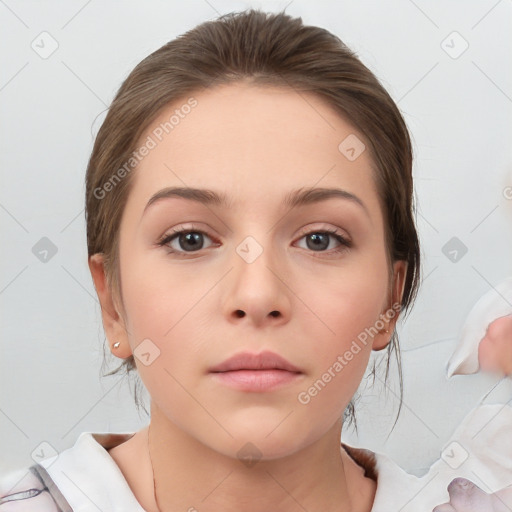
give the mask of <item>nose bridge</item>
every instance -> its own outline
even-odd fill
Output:
[[[250,275],[257,273],[266,273],[270,272],[267,267],[273,267],[278,258],[277,255],[283,249],[275,243],[275,234],[277,225],[271,226],[275,221],[268,213],[257,209],[256,205],[262,205],[261,201],[258,198],[250,208],[247,200],[244,212],[240,212],[236,220],[232,225],[232,235],[234,235],[234,247],[233,262],[240,277],[247,272]]]
[[[264,290],[268,291],[277,286],[275,273],[276,252],[280,250],[273,245],[271,234],[261,232],[258,234],[246,236],[235,248],[236,257],[234,257],[235,275],[236,281],[252,288],[256,291],[260,290]]]
[[[287,317],[289,312],[289,300],[283,280],[278,277],[283,268],[285,259],[278,256],[281,248],[273,246],[273,241],[272,233],[261,229],[251,235],[247,235],[235,248],[232,260],[233,271],[230,272],[231,282],[226,300],[227,314],[236,318],[247,316],[251,318],[253,322],[258,323],[269,317]]]

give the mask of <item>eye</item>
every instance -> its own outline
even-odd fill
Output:
[[[196,252],[204,248],[204,239],[205,237],[211,240],[209,236],[202,230],[191,228],[181,228],[177,229],[173,229],[172,233],[165,234],[163,238],[157,243],[160,246],[167,246],[170,250],[171,253],[176,253],[180,254]]]
[[[170,252],[179,255],[183,255],[195,253],[205,248],[204,239],[212,240],[204,231],[193,227],[181,228],[173,229],[171,233],[166,233],[157,243],[158,246],[166,246]],[[306,239],[306,248],[313,252],[328,253],[335,253],[335,255],[352,247],[352,242],[346,238],[336,230],[325,229],[323,230],[314,230],[303,233],[300,239]],[[327,250],[332,244],[338,242],[338,246]],[[214,244],[210,244],[209,247]]]
[[[338,242],[339,245],[333,249],[331,247],[333,253],[338,253],[352,247],[352,242],[339,233],[337,230],[328,230],[318,230],[310,231],[302,235],[301,240],[305,238],[306,240],[306,248],[311,250],[314,252],[332,252],[324,250],[330,247],[332,241]]]

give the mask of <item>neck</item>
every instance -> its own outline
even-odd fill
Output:
[[[346,453],[340,446],[341,421],[316,442],[284,457],[268,460],[245,461],[219,453],[186,433],[171,422],[152,404],[151,424],[148,429],[148,449],[153,472],[155,498],[154,509],[163,512],[179,510],[209,512],[233,512],[242,509],[246,512],[266,512],[271,509],[283,512],[301,512],[308,510],[370,512],[375,492],[375,482],[363,477],[364,471]]]

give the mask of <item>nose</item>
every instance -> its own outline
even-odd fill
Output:
[[[274,325],[280,325],[287,322],[290,316],[292,291],[286,275],[286,263],[284,258],[278,258],[273,250],[260,244],[253,239],[243,243],[237,248],[237,252],[232,259],[233,268],[227,277],[227,285],[224,291],[224,311],[230,322],[246,322],[262,328],[265,324]]]
[[[247,312],[244,310],[239,309],[235,311],[235,316],[239,318],[243,318],[243,317],[247,316]],[[279,317],[283,314],[281,312],[277,310],[272,310],[268,315],[268,316],[275,317]]]

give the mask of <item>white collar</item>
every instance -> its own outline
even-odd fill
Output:
[[[145,512],[133,493],[120,469],[106,450],[128,440],[135,433],[101,433],[83,432],[79,436],[74,446],[53,457],[39,463],[44,467],[73,510],[83,512],[103,510],[107,511]]]
[[[62,452],[57,456],[40,462],[53,480],[73,510],[84,512],[101,510],[116,511],[145,512],[133,493],[120,469],[107,450],[127,441],[135,432],[116,433],[100,432],[83,432],[79,436],[74,446]],[[404,489],[413,489],[418,486],[420,479],[404,471],[386,455],[355,447],[343,443],[355,457],[356,462],[366,470],[377,473],[377,487],[372,512],[395,511],[394,503],[403,505]],[[374,461],[363,461],[362,454],[374,456]]]

